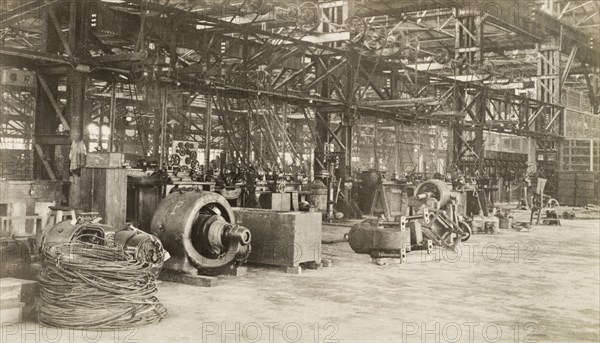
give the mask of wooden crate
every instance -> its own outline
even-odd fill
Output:
[[[122,168],[124,161],[124,155],[121,153],[111,153],[97,152],[95,153],[90,153],[86,155],[85,168]]]
[[[233,208],[237,223],[246,227],[250,230],[252,236],[251,240],[252,248],[248,261],[256,263],[289,267],[296,266],[306,262],[321,263],[321,246],[322,214],[318,212],[303,212],[279,211],[244,208]]]
[[[558,181],[564,182],[571,181],[574,183],[574,182],[576,178],[576,174],[571,172],[560,172],[558,175]]]
[[[596,192],[594,188],[594,187],[589,188],[585,187],[582,187],[578,186],[576,190],[576,196],[579,197],[584,197],[593,198],[596,196]]]
[[[557,199],[561,205],[570,206],[584,206],[588,204],[600,204],[600,172],[582,171],[562,171],[557,173],[558,175],[558,188]]]
[[[125,169],[99,169],[86,167],[81,169],[80,202],[77,209],[84,212],[99,212],[105,223],[112,226],[117,229],[124,228],[126,220],[127,192],[127,173]]]
[[[5,301],[0,299],[0,325],[6,325],[15,324],[19,323],[23,321],[23,311],[24,303],[17,301],[13,300]]]
[[[35,281],[13,278],[14,277],[4,277],[0,279],[0,321],[2,324],[13,323],[18,323],[26,319],[31,319],[35,313],[36,298],[39,293],[38,283]]]
[[[297,204],[298,192],[287,192],[283,193],[271,192],[263,192],[258,196],[259,207],[265,209],[269,209],[277,211],[288,211],[297,209]],[[293,200],[296,199],[296,201]]]
[[[580,183],[589,182],[593,183],[595,182],[597,177],[596,173],[592,172],[587,172],[589,173],[583,172],[579,172],[581,173],[577,173],[577,182]]]
[[[127,217],[128,221],[132,221],[140,229],[149,233],[152,217],[162,198],[162,187],[157,178],[153,177],[128,177],[127,204]]]
[[[562,170],[581,171],[600,170],[600,145],[598,139],[566,139],[562,145]]]
[[[575,199],[575,203],[574,206],[584,207],[585,206],[589,204],[598,204],[598,199],[595,197],[579,197]]]

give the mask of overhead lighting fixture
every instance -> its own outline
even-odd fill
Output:
[[[123,3],[126,1],[122,0],[101,0],[102,2],[111,3]]]

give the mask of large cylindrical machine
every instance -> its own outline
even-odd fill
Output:
[[[163,268],[190,274],[218,275],[230,272],[246,261],[250,253],[250,245],[251,235],[249,230],[242,226],[236,225],[233,211],[226,199],[217,193],[195,190],[191,191],[178,191],[171,194],[161,201],[153,216],[151,224],[151,232],[159,238],[171,256],[165,263]]]
[[[451,200],[451,190],[449,186],[444,181],[435,179],[431,179],[423,182],[418,185],[415,189],[414,193],[418,196],[423,194],[427,194],[432,198],[438,201],[437,207],[442,208]]]

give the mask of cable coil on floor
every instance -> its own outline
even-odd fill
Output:
[[[42,246],[44,267],[38,275],[41,297],[38,318],[40,323],[48,326],[81,329],[119,329],[156,323],[166,316],[167,311],[155,296],[157,290],[155,282],[162,266],[164,250],[157,239],[153,242],[144,242],[144,251],[132,250],[109,241],[102,245],[78,241]],[[148,253],[149,249],[154,249],[153,253]],[[155,248],[149,248],[153,243]]]

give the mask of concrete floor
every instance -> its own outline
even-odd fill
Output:
[[[539,226],[529,233],[503,229],[498,235],[476,235],[462,247],[460,255],[438,249],[431,255],[415,252],[408,254],[408,264],[380,266],[371,263],[368,256],[354,254],[346,243],[324,246],[324,256],[333,259],[335,263],[332,267],[305,271],[300,275],[286,274],[276,269],[250,267],[245,277],[223,277],[218,287],[206,288],[163,282],[159,286],[159,298],[169,311],[168,316],[158,325],[120,332],[89,332],[49,329],[30,323],[18,328],[4,328],[0,341],[127,342],[363,342],[598,342],[600,338],[600,221],[596,220],[563,220],[563,227]],[[324,239],[340,237],[349,229],[337,226],[324,226]],[[515,214],[516,219],[525,220],[526,212]]]

